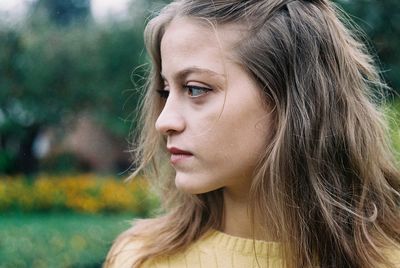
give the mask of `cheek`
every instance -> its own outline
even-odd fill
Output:
[[[224,107],[223,103],[223,99],[215,99],[203,106],[198,110],[195,108],[190,107],[186,112],[187,131],[188,137],[194,138],[193,142],[198,142],[197,146],[201,148],[203,146],[208,144],[214,140],[218,140],[223,133],[223,126],[221,130],[221,115]]]
[[[249,117],[240,113],[236,113],[232,111],[229,116],[222,116],[219,120],[209,132],[208,139],[205,140],[206,146],[210,153],[210,159],[214,159],[219,166],[223,166],[228,165],[232,168],[239,167],[250,166],[254,167],[266,148],[268,141],[269,125],[269,121],[265,119],[261,121],[259,117]]]
[[[216,132],[216,137],[217,141],[215,146],[217,146],[238,161],[238,165],[242,161],[247,165],[251,165],[256,163],[264,152],[268,144],[269,137],[271,130],[271,120],[267,111],[260,107],[255,109],[253,103],[249,103],[249,105],[241,109],[237,105],[224,116],[220,120],[218,135]]]
[[[206,172],[226,172],[227,167],[237,172],[241,169],[246,169],[247,174],[250,167],[254,167],[267,146],[268,134],[270,132],[268,112],[262,108],[257,99],[246,96],[239,98],[235,95],[231,95],[231,97],[220,99],[203,107],[201,111],[193,112],[188,119],[189,125],[187,129],[189,132],[186,137],[190,139],[191,143],[195,144],[196,149],[199,153],[200,163],[204,167]]]

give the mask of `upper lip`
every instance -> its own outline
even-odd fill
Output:
[[[167,147],[168,151],[172,154],[181,154],[192,155],[192,153],[191,152],[182,150],[176,147]]]

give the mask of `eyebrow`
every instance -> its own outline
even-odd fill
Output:
[[[175,74],[174,74],[173,78],[177,80],[182,80],[186,78],[189,75],[193,73],[204,74],[212,76],[215,76],[223,78],[227,77],[223,74],[218,73],[207,69],[194,66],[186,68],[182,70],[181,70]],[[160,74],[163,79],[166,80],[167,80],[163,74],[162,75],[162,71]]]

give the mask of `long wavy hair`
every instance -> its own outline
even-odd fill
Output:
[[[388,88],[382,81],[366,46],[360,40],[357,29],[337,6],[327,0],[232,0],[183,0],[172,2],[148,23],[145,32],[145,43],[153,64],[141,109],[141,131],[136,148],[137,170],[152,180],[159,191],[165,214],[153,219],[143,220],[116,240],[116,245],[137,239],[141,241],[141,249],[135,259],[135,268],[151,258],[178,252],[191,244],[211,229],[221,229],[223,216],[222,189],[198,195],[188,195],[177,190],[174,183],[174,171],[169,165],[165,138],[155,130],[155,122],[162,109],[162,102],[156,91],[162,87],[160,43],[165,31],[172,19],[178,16],[210,21],[214,27],[225,24],[245,26],[247,31],[234,46],[232,53],[241,65],[258,84],[266,100],[273,105],[274,130],[272,140],[261,157],[251,186],[249,208],[254,222],[254,215],[261,215],[260,224],[282,243],[286,267],[377,267],[382,264],[389,267],[393,265],[384,253],[387,248],[399,249],[400,239],[400,176],[391,150],[383,115],[379,110],[378,92]],[[112,263],[121,246],[113,246],[108,257],[108,264]]]

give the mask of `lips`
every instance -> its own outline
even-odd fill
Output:
[[[167,149],[169,150],[168,151],[172,154],[180,154],[187,155],[191,155],[193,154],[188,151],[185,151],[175,147],[171,147]]]
[[[191,152],[187,151],[175,147],[174,147],[167,148],[170,153],[171,153],[170,162],[173,164],[177,164],[183,161],[190,159],[193,155]]]

